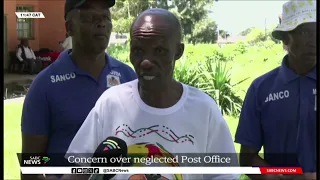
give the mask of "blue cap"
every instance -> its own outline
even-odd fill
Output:
[[[65,7],[65,18],[66,20],[67,13],[74,9],[78,8],[82,5],[87,1],[89,0],[66,0]],[[110,8],[114,6],[115,4],[115,0],[105,0],[109,7]]]

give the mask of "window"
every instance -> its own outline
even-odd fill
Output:
[[[33,39],[33,19],[29,18],[17,18],[16,28],[17,30],[17,35],[18,39],[23,39],[21,38],[29,39]],[[32,6],[27,6],[19,5],[17,6],[16,7],[16,12],[32,12],[33,10]]]

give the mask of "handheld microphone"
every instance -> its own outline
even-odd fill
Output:
[[[116,161],[111,163],[110,160],[111,159],[127,157],[127,152],[128,150],[126,142],[118,138],[114,137],[108,137],[102,142],[100,144],[93,155],[93,157],[100,158],[104,158],[107,160],[106,161],[98,163],[91,163],[91,166],[96,167],[120,167],[123,165],[121,161]],[[92,174],[88,180],[108,180],[114,177],[117,174]]]

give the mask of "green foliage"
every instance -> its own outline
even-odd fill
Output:
[[[123,62],[128,64],[130,63],[129,56],[129,46],[127,45],[128,46],[120,45],[116,45],[114,46],[108,47],[106,51],[107,53],[111,55],[115,58],[122,61]]]
[[[227,39],[230,35],[227,31],[223,30],[220,29],[219,32],[219,36],[225,39]]]
[[[248,28],[239,33],[240,36],[247,36],[254,28],[255,27],[251,27],[249,28]]]
[[[187,84],[194,87],[198,87],[198,79],[197,79],[199,75],[198,74],[197,63],[191,64],[186,60],[184,58],[176,63],[175,74],[174,72],[174,77],[176,80],[185,84]]]
[[[265,31],[261,29],[257,28],[252,29],[251,31],[247,36],[247,42],[253,44],[263,41],[265,41],[267,37],[267,35]]]
[[[247,50],[248,46],[243,42],[239,42],[236,44],[237,48],[236,46],[236,51],[237,51],[241,54],[243,54],[247,52]]]
[[[190,0],[172,0],[172,4],[169,10],[175,13],[180,20],[183,30],[183,34],[187,36],[186,38],[189,42],[196,43],[200,42],[202,43],[215,42],[217,38],[216,32],[217,26],[212,20],[208,18],[209,9],[213,6],[213,1],[207,0],[196,0],[198,1]]]
[[[218,59],[215,59],[211,57],[208,57],[203,65],[204,66],[200,66],[200,72],[203,72],[201,76],[202,82],[199,86],[200,90],[201,89],[212,97],[216,102],[220,109],[222,114],[236,115],[240,112],[243,101],[240,97],[236,95],[235,86],[240,84],[249,78],[246,78],[240,81],[235,84],[231,84],[231,69],[227,67],[227,63],[222,62]]]
[[[130,17],[124,18],[122,17],[116,20],[113,20],[113,31],[119,33],[126,33],[130,31],[131,26],[134,21],[134,17]]]
[[[212,56],[205,56],[204,61],[190,63],[191,60],[183,59],[176,64],[175,73],[174,75],[176,80],[183,83],[200,89],[205,92],[215,100],[217,104],[220,108],[222,114],[237,115],[240,111],[243,100],[236,94],[235,87],[240,84],[249,78],[242,80],[235,84],[231,84],[231,69],[227,66],[226,59],[221,52],[217,51],[213,51]],[[190,55],[186,57],[191,57]]]
[[[242,42],[227,45],[222,48],[215,44],[199,44],[195,45],[191,44],[186,44],[184,54],[182,58],[176,62],[174,77],[178,81],[200,89],[205,92],[215,100],[219,106],[223,114],[230,115],[237,115],[240,111],[240,107],[242,104],[245,93],[252,81],[259,76],[280,65],[282,59],[285,54],[281,44],[276,44],[271,40],[259,42],[254,45],[252,45]],[[130,65],[129,56],[129,45],[125,46],[113,46],[108,48],[107,52],[114,57]]]
[[[137,17],[140,13],[144,11],[150,7],[152,2],[149,0],[117,0],[117,2],[114,7],[111,8],[112,15],[112,19],[117,20],[121,18]]]
[[[245,35],[245,33],[247,37],[246,41],[251,44],[255,44],[264,41],[272,41],[277,44],[279,44],[282,42],[278,40],[273,38],[271,33],[276,26],[272,26],[271,28],[263,30],[258,28],[249,28],[240,33],[241,35]]]
[[[174,13],[178,17],[181,22],[184,38],[186,40],[190,42],[197,43],[199,42],[204,43],[212,43],[216,41],[217,37],[216,32],[217,26],[215,22],[208,18],[209,9],[213,6],[213,2],[209,0],[173,0],[169,1],[165,0],[117,0],[116,5],[111,9],[112,13],[113,21],[113,31],[117,33],[128,33],[131,25],[135,18],[144,11],[150,8],[161,8],[166,9]]]
[[[200,43],[215,43],[217,39],[217,26],[215,22],[210,19],[204,19],[195,23],[194,28],[192,32],[192,34],[188,40],[190,42],[195,43],[193,44]]]

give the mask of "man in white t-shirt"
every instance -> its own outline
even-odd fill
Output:
[[[184,51],[184,46],[181,42],[181,25],[175,15],[166,10],[160,9],[149,9],[141,14],[132,25],[131,35],[130,59],[138,76],[137,80],[113,87],[104,92],[91,111],[70,145],[66,157],[70,154],[81,157],[85,154],[90,157],[102,141],[109,136],[113,136],[123,139],[128,144],[128,153],[140,153],[161,155],[166,154],[178,155],[180,153],[229,153],[231,160],[230,166],[238,166],[237,156],[229,128],[214,100],[203,92],[193,87],[180,83],[173,79],[175,63],[182,55]],[[159,179],[237,179],[239,175],[226,174],[222,175],[205,175],[161,174]],[[147,179],[145,175],[117,175],[112,179]],[[166,165],[169,166],[189,166],[185,163]],[[67,178],[72,179],[77,175],[65,175],[62,179]],[[205,166],[202,159],[198,166]]]

